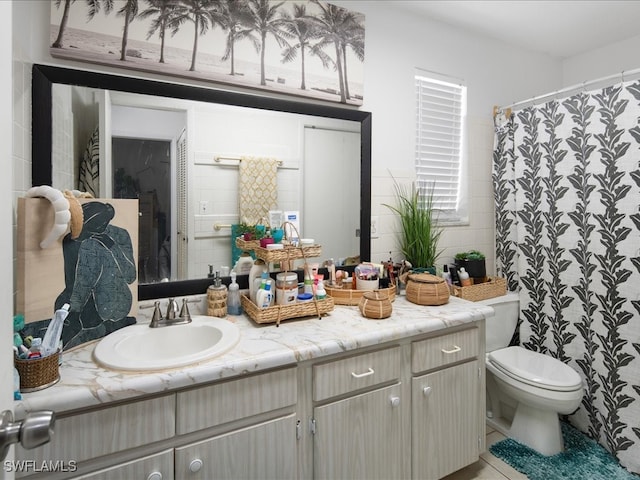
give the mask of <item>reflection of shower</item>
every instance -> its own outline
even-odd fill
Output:
[[[188,192],[187,189],[187,174],[188,166],[187,145],[186,130],[179,137],[176,144],[177,178],[176,186],[177,208],[177,245],[172,248],[172,258],[177,258],[177,269],[172,269],[172,273],[177,273],[177,277],[173,276],[172,278],[184,279],[188,278],[187,264],[188,238],[188,231],[187,224],[188,220],[187,201]]]

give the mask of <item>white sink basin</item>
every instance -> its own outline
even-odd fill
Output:
[[[208,360],[225,353],[236,345],[241,333],[236,325],[224,319],[205,316],[192,316],[192,322],[184,325],[175,325],[151,328],[146,324],[137,324],[122,328],[104,337],[96,346],[94,353],[95,360],[104,367],[119,370],[140,371],[159,370],[180,367]]]

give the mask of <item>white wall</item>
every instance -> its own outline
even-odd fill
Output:
[[[392,184],[389,174],[390,170],[399,179],[413,176],[414,130],[414,107],[413,76],[416,67],[463,79],[468,87],[470,167],[470,225],[447,228],[441,245],[447,249],[440,263],[449,261],[455,252],[463,249],[476,248],[487,252],[489,272],[493,267],[493,202],[491,181],[492,107],[511,103],[560,88],[562,83],[562,63],[549,57],[528,52],[439,23],[405,13],[393,6],[393,2],[373,1],[335,1],[340,5],[364,13],[366,17],[366,44],[364,109],[373,112],[372,168],[373,174],[372,214],[380,216],[380,237],[372,241],[372,261],[387,260],[390,251],[396,251],[392,216],[382,204],[392,202]],[[14,179],[14,194],[19,197],[30,185],[30,63],[41,63],[125,74],[110,68],[53,58],[48,54],[50,2],[46,0],[13,2],[14,64],[17,81],[14,87],[14,104],[18,113],[14,115],[14,165],[17,173]],[[148,74],[139,74],[141,78],[167,78]],[[393,259],[400,260],[396,252]]]
[[[364,13],[366,17],[364,109],[373,112],[372,215],[379,215],[380,238],[372,240],[372,261],[388,260],[390,250],[395,260],[399,260],[394,233],[395,218],[382,203],[393,203],[393,185],[388,172],[401,181],[413,178],[415,103],[413,80],[415,69],[419,68],[462,79],[468,86],[470,225],[446,228],[441,244],[445,249],[439,263],[451,263],[454,253],[474,247],[486,253],[488,272],[494,272],[494,242],[493,197],[491,179],[491,157],[493,138],[492,109],[494,105],[504,105],[532,96],[536,92],[547,92],[559,87],[561,79],[561,63],[546,56],[533,54],[493,40],[480,37],[413,15],[408,15],[386,2],[372,1],[340,1],[335,3]]]
[[[632,71],[640,68],[640,60],[638,56],[640,49],[640,35],[630,39],[612,44],[599,49],[569,58],[563,62],[563,87],[571,87],[588,81]]]

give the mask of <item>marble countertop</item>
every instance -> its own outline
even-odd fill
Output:
[[[98,340],[82,345],[64,353],[60,370],[61,380],[53,386],[37,392],[24,393],[22,400],[16,401],[14,407],[16,418],[21,418],[29,411],[51,409],[59,413],[173,390],[268,369],[389,342],[449,327],[477,321],[493,315],[493,308],[452,297],[447,305],[433,307],[421,306],[408,302],[404,296],[397,296],[393,304],[393,312],[390,318],[379,320],[364,319],[356,306],[337,306],[326,317],[286,320],[278,327],[274,324],[258,325],[246,316],[227,316],[227,320],[237,324],[241,334],[238,344],[228,352],[208,361],[176,369],[151,372],[123,372],[102,368],[93,360],[93,351]]]

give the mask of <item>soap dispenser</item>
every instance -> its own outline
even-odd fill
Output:
[[[233,315],[242,315],[242,307],[238,283],[236,281],[236,272],[232,270],[231,275],[231,282],[228,289],[227,308],[228,314]]]
[[[220,317],[221,318],[226,316],[227,312],[227,287],[221,283],[221,278],[218,271],[216,271],[213,285],[209,286],[207,290],[207,314],[210,316]]]

